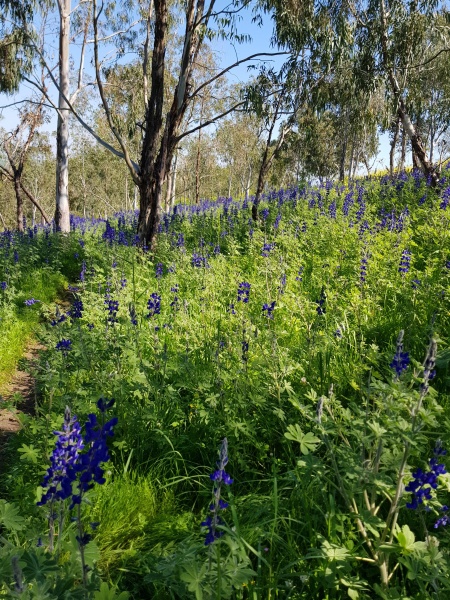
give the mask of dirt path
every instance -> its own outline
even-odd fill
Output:
[[[19,431],[21,426],[20,419],[20,414],[34,415],[37,399],[36,381],[30,372],[37,363],[37,359],[40,352],[46,348],[35,340],[31,340],[27,345],[24,353],[15,371],[8,384],[4,385],[0,391],[0,465],[1,461],[2,448],[7,442],[8,436]],[[72,294],[66,290],[56,302],[62,311],[68,310],[71,305]]]
[[[36,341],[31,341],[27,346],[23,356],[20,360],[17,368],[10,381],[2,390],[0,396],[0,446],[5,441],[4,438],[9,434],[17,432],[20,428],[20,421],[19,417],[20,413],[33,414],[36,402],[36,386],[34,378],[29,372],[36,362],[39,352],[45,348]],[[1,407],[5,402],[9,405],[12,401],[16,407]]]

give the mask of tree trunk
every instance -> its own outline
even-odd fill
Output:
[[[164,181],[167,156],[168,129],[170,112],[167,116],[165,129],[158,153],[158,145],[163,121],[162,117],[164,94],[165,55],[167,39],[167,28],[168,12],[166,0],[155,0],[154,4],[155,12],[155,21],[154,44],[152,58],[151,85],[151,91],[147,106],[145,120],[145,132],[142,145],[140,164],[140,180],[139,184],[140,210],[137,230],[141,243],[148,246],[152,246],[158,229],[160,214],[162,187]]]
[[[355,142],[354,137],[352,137],[351,151],[350,154],[349,166],[348,171],[349,175],[348,176],[350,181],[352,177],[353,165],[354,158]]]
[[[259,172],[255,197],[252,207],[252,219],[257,222],[258,216],[258,209],[260,202],[260,200],[264,187],[265,178],[269,167],[269,160],[268,156],[273,132],[278,114],[278,110],[281,100],[281,98],[277,104],[269,130],[262,158]]]
[[[355,180],[356,174],[357,169],[359,164],[359,152],[358,150],[356,154],[356,158],[353,162],[353,166],[352,179]]]
[[[398,114],[402,122],[405,131],[411,142],[412,149],[417,159],[421,169],[428,178],[430,178],[430,182],[433,187],[438,183],[438,175],[435,168],[427,158],[425,150],[422,141],[416,131],[406,110],[403,100],[400,98],[398,110]]]
[[[340,162],[339,177],[339,181],[343,182],[345,178],[345,162],[347,150],[347,136],[345,133],[344,138],[342,144]]]
[[[170,203],[171,185],[172,175],[172,171],[171,167],[170,167],[166,180],[166,190],[165,194],[164,207],[166,211],[169,209]]]
[[[198,136],[197,149],[196,158],[195,181],[195,203],[199,205],[200,189],[200,165],[201,143],[201,129],[199,129]]]
[[[400,119],[397,115],[392,141],[390,143],[391,147],[390,152],[390,164],[389,168],[390,172],[390,176],[393,177],[394,173],[395,165],[395,152],[397,144],[400,124]]]
[[[431,118],[430,131],[430,163],[433,163],[434,148],[435,136],[434,119],[433,115]]]
[[[16,200],[17,227],[18,231],[23,232],[24,230],[24,222],[23,201],[22,192],[20,182],[20,177],[14,172],[14,188],[15,192]]]
[[[177,167],[177,161],[178,155],[176,151],[174,155],[172,170],[171,169],[170,177],[168,187],[168,201],[167,205],[168,209],[171,209],[174,203],[175,199],[176,189]]]
[[[403,171],[405,167],[406,155],[406,136],[404,126],[402,129],[402,137],[401,154],[400,167],[400,171]]]
[[[58,106],[59,109],[56,140],[57,141],[56,156],[57,160],[56,169],[56,202],[55,221],[57,229],[62,232],[70,232],[70,216],[68,187],[69,183],[68,164],[69,116],[69,108],[65,98],[69,98],[69,46],[70,24],[70,0],[58,0],[58,6],[60,14],[59,59],[59,82],[60,90]]]
[[[252,166],[253,165],[249,164],[248,174],[245,192],[245,199],[249,199],[248,198],[250,191],[251,184],[252,170]]]
[[[138,227],[138,231],[141,242],[153,250],[154,248],[156,235],[158,231],[160,222],[161,212],[162,191],[164,178],[160,171],[155,170],[155,175],[149,180],[144,180],[141,185],[139,190],[140,198],[140,210]]]
[[[274,151],[269,157],[269,149],[271,144],[273,131],[277,120],[282,98],[280,97],[277,102],[269,130],[268,136],[263,154],[259,172],[256,192],[254,201],[252,207],[252,217],[255,222],[258,217],[258,208],[264,187],[266,177],[269,171],[273,161],[283,144],[286,134],[290,131],[290,126],[282,127],[277,140]]]
[[[258,177],[257,187],[256,190],[255,199],[252,206],[252,217],[255,222],[258,218],[258,208],[260,201],[261,196],[263,192],[264,188],[265,181],[268,170],[268,160],[264,161],[261,165]]]

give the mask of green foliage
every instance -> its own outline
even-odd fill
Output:
[[[86,224],[66,238],[48,236],[58,253],[47,246],[43,232],[20,252],[20,282],[5,289],[4,306],[46,319],[39,327],[39,339],[45,347],[36,370],[40,398],[36,416],[25,418],[23,430],[9,442],[8,456],[12,457],[2,478],[1,531],[2,572],[9,590],[14,588],[11,559],[17,555],[28,594],[57,596],[57,585],[75,595],[82,592],[75,526],[65,519],[55,552],[48,551],[46,514],[35,505],[65,405],[83,422],[100,396],[116,398],[117,432],[109,444],[112,457],[103,486],[89,491],[83,506],[83,525],[95,524],[86,557],[91,567],[87,591],[90,598],[119,597],[123,589],[135,598],[218,598],[267,600],[277,598],[431,598],[448,593],[449,554],[446,528],[433,529],[449,490],[448,475],[440,475],[427,510],[408,510],[404,487],[418,468],[426,470],[437,437],[449,446],[448,397],[449,384],[448,309],[450,244],[448,217],[437,192],[412,179],[392,185],[364,181],[365,217],[358,217],[358,182],[348,216],[342,212],[349,190],[319,188],[284,192],[262,201],[268,218],[249,225],[249,209],[224,204],[188,217],[180,209],[163,222],[157,250],[152,256],[133,247],[133,216],[109,221],[110,235],[127,239],[128,245],[108,241],[104,223]],[[70,274],[73,283],[83,267],[84,275],[69,298],[82,298],[83,316],[48,325],[60,314],[45,295],[27,286],[35,255],[50,262],[45,273]],[[227,470],[235,481],[224,498],[229,505],[218,528],[225,535],[207,547],[200,524],[209,512],[216,449],[226,435],[230,449]],[[436,377],[423,395],[423,360],[431,336],[437,340]],[[390,367],[399,330],[411,364],[398,378]],[[237,300],[239,283],[251,284],[248,303]],[[398,269],[405,249],[411,251],[411,265],[405,274]],[[153,314],[147,304],[153,293],[161,297],[160,311]],[[0,267],[11,274],[13,255],[1,254]],[[63,338],[73,343],[66,354],[55,348]],[[275,301],[273,318],[267,318],[262,305]],[[119,302],[114,319],[107,310],[109,299]],[[205,258],[209,267],[195,266],[193,252]],[[22,301],[31,296],[42,302],[25,308]],[[156,278],[157,263],[163,264],[163,273]],[[262,256],[263,244],[274,245]],[[362,258],[368,261],[362,278]]]

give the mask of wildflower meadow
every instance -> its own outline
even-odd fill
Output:
[[[100,220],[72,217],[70,234],[62,234],[45,225],[0,233],[0,394],[32,336],[40,345],[32,370],[37,392],[32,406],[20,413],[21,429],[0,445],[0,598],[121,600],[156,599],[342,600],[347,599],[421,600],[450,598],[450,349],[450,169],[443,169],[438,186],[431,186],[420,172],[356,180],[346,186],[328,181],[273,191],[262,197],[257,221],[251,218],[252,200],[225,198],[188,205],[179,204],[162,216],[156,251],[139,245],[136,236],[137,213],[128,211]],[[0,402],[4,409],[21,408],[22,398],[17,394]]]

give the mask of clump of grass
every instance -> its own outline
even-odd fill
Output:
[[[26,272],[16,284],[17,291],[13,298],[13,302],[6,307],[0,308],[0,354],[1,358],[0,365],[0,394],[11,377],[25,349],[32,339],[35,331],[42,317],[42,306],[55,301],[62,292],[67,284],[66,278],[60,273],[41,268],[31,273]],[[39,299],[39,303],[30,307],[25,306],[24,301],[32,297]]]

